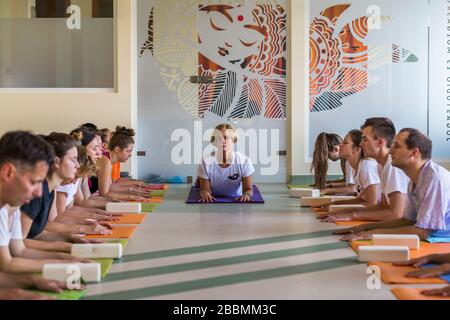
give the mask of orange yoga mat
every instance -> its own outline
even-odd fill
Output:
[[[394,288],[390,291],[400,300],[450,300],[450,297],[434,296],[426,296],[421,294],[421,292],[426,291],[429,289],[409,288]]]
[[[163,203],[164,198],[162,197],[152,197],[145,200],[141,201],[129,201],[127,202],[136,203]]]
[[[369,263],[370,266],[379,266],[381,273],[381,279],[384,283],[389,284],[443,284],[448,283],[438,277],[425,279],[417,278],[411,278],[404,276],[408,273],[419,269],[413,267],[407,266],[406,267],[400,266],[402,267],[395,266],[391,263],[385,263],[375,262],[373,263]]]
[[[450,243],[435,243],[421,242],[419,250],[410,250],[411,255],[411,259],[415,259],[432,254],[446,254],[450,253]],[[354,241],[349,243],[352,248],[355,252],[358,252],[358,247],[362,245],[371,245],[371,241]]]
[[[111,230],[113,234],[107,235],[87,235],[86,238],[89,239],[130,239],[134,233],[136,229],[136,226],[115,226],[113,230]]]
[[[110,223],[114,225],[119,224],[142,224],[145,220],[147,216],[146,214],[125,214],[122,216],[117,218],[120,220],[114,221],[110,221]]]
[[[336,222],[335,221],[336,225],[340,226],[353,227],[369,223],[370,222],[364,221],[344,221],[342,222]]]
[[[153,184],[155,185],[150,185],[143,187],[142,188],[146,190],[166,190],[166,192],[169,188],[169,185],[167,184]]]

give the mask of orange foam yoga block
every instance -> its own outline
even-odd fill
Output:
[[[449,301],[450,297],[436,296],[426,296],[421,293],[424,291],[428,291],[428,289],[418,288],[402,288],[396,287],[398,288],[394,288],[390,291],[400,300],[445,300]]]
[[[130,239],[134,233],[136,229],[136,226],[115,226],[113,230],[111,230],[113,234],[107,235],[87,235],[86,238],[89,239]]]

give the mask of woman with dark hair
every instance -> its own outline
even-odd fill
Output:
[[[108,197],[121,201],[145,201],[148,197],[148,192],[140,187],[145,185],[144,183],[136,180],[132,180],[115,183],[112,178],[112,169],[114,164],[121,163],[125,163],[131,158],[135,142],[134,138],[135,134],[134,130],[123,127],[117,127],[110,140],[109,145],[109,152],[104,154],[102,158],[97,162],[98,168],[98,176],[99,196]]]
[[[314,172],[314,187],[321,190],[323,194],[333,195],[342,194],[354,194],[354,171],[347,161],[339,157],[339,152],[342,142],[342,138],[336,134],[323,132],[317,137],[313,155],[313,160],[311,168],[311,172]],[[344,177],[342,180],[330,181],[326,181],[329,160],[334,161],[341,160],[341,166]]]
[[[357,198],[354,200],[339,201],[332,203],[333,205],[356,204],[362,204],[368,206],[372,206],[378,204],[381,199],[380,180],[377,162],[373,159],[365,158],[363,150],[361,146],[363,136],[361,130],[352,130],[346,135],[339,152],[339,156],[349,162],[349,163],[356,173],[354,177],[355,181]],[[324,208],[327,212],[330,204],[322,206]],[[319,217],[320,218],[327,218],[327,215]]]
[[[77,171],[76,178],[73,180],[65,180],[62,185],[57,188],[56,201],[58,216],[58,221],[75,221],[72,219],[90,219],[100,221],[115,221],[117,218],[110,213],[100,209],[78,206],[75,203],[75,198],[78,194],[82,197],[81,185],[80,184],[84,178],[87,178],[96,174],[97,169],[96,169],[95,165],[87,153],[85,146],[78,146],[78,160],[80,167]],[[87,200],[80,203],[90,205],[88,204],[100,203],[100,200]],[[106,198],[102,205],[102,206],[106,206]]]
[[[112,233],[107,228],[97,224],[93,225],[71,225],[54,222],[57,217],[56,202],[54,201],[56,188],[65,180],[73,180],[79,167],[78,158],[77,142],[67,134],[59,133],[53,133],[48,136],[43,136],[43,139],[53,147],[55,154],[55,159],[53,167],[49,169],[46,179],[43,184],[43,192],[42,196],[21,207],[22,215],[22,230],[24,238],[48,241],[60,240],[65,241],[72,241],[76,239],[80,239],[79,234],[108,234]]]

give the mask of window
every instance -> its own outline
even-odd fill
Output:
[[[114,88],[114,18],[113,1],[73,0],[0,0],[0,88]],[[76,6],[77,10],[67,13],[68,6]]]
[[[67,17],[67,9],[70,5],[71,0],[36,0],[36,18],[63,18]]]

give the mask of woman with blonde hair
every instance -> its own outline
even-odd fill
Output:
[[[232,197],[241,202],[250,202],[253,195],[252,175],[255,171],[250,159],[245,155],[234,151],[234,147],[238,140],[237,131],[231,125],[225,124],[221,124],[216,127],[211,138],[211,142],[218,150],[203,158],[202,162],[197,172],[200,189],[200,202],[204,202],[208,203],[215,202],[214,196]]]

